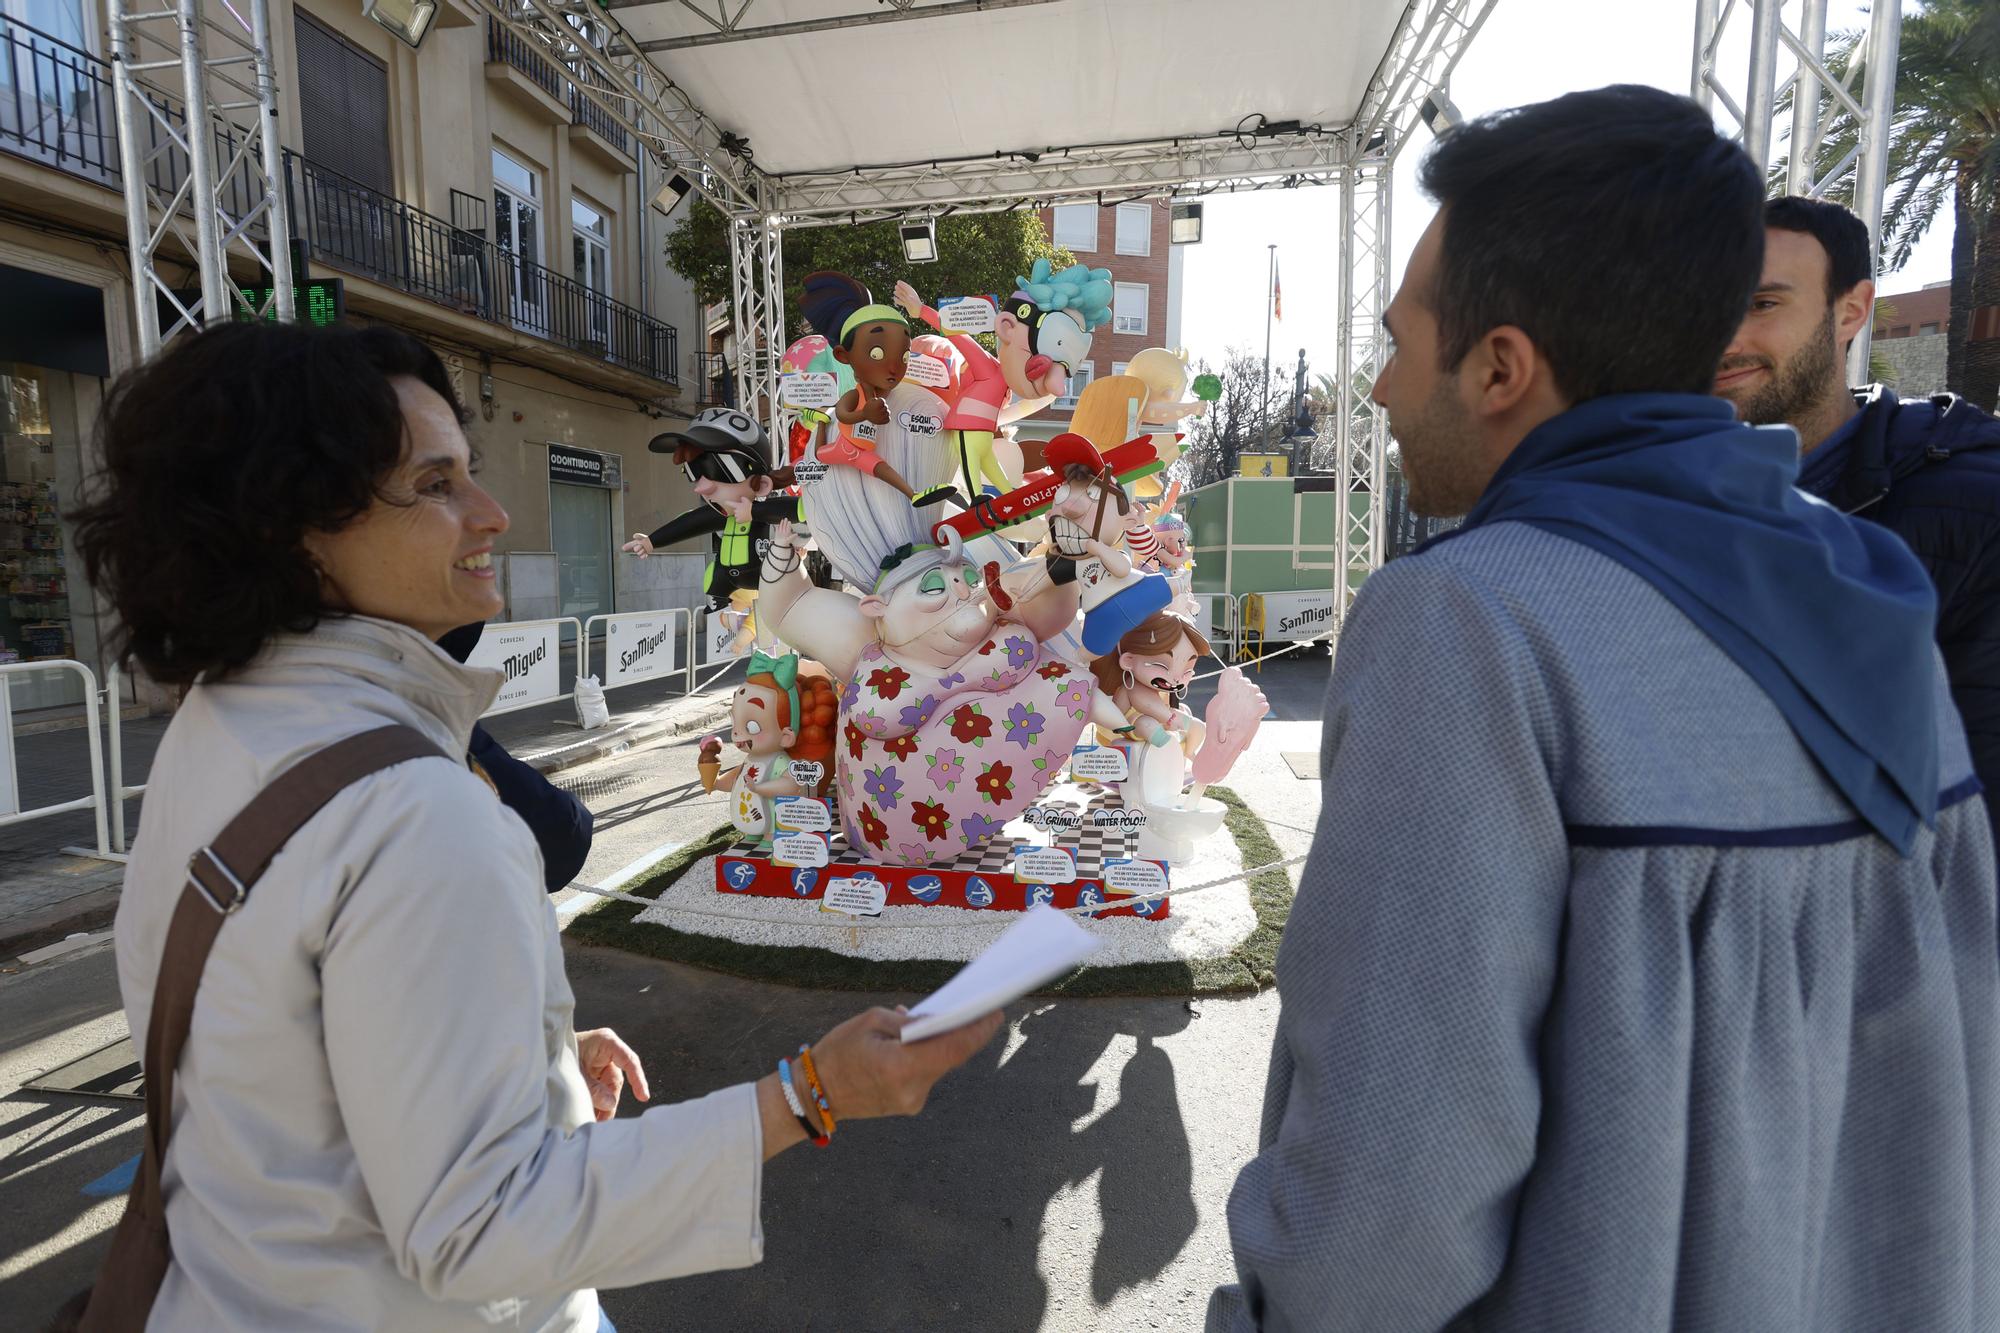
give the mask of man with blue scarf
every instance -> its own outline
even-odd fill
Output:
[[[1322,814],[1276,965],[1281,1002],[1259,1152],[1235,1183],[1228,1214],[1239,1279],[1212,1298],[1209,1329],[1512,1330],[1968,1330],[2000,1327],[2000,957],[1992,835],[1930,631],[1934,600],[1926,573],[1897,538],[1799,493],[1793,433],[1744,425],[1708,389],[1760,276],[1761,175],[1693,103],[1656,90],[1618,86],[1507,112],[1449,131],[1423,164],[1423,185],[1440,203],[1386,317],[1396,350],[1377,382],[1417,512],[1467,516],[1463,527],[1371,577],[1343,630],[1324,720]]]
[[[1935,632],[1991,815],[2000,801],[2000,420],[1951,392],[1905,401],[1883,384],[1850,391],[1845,373],[1848,345],[1876,312],[1868,232],[1858,217],[1838,204],[1787,196],[1767,203],[1765,268],[1748,315],[1719,367],[1716,388],[1750,424],[1787,424],[1797,432],[1803,460],[1798,485],[1843,511],[1880,525],[1902,537],[1931,576],[1938,598]]]

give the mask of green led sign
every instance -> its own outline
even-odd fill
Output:
[[[295,313],[298,322],[315,327],[326,327],[339,322],[345,314],[343,279],[309,279],[294,286]],[[248,311],[265,310],[264,319],[276,320],[276,307],[273,299],[274,287],[269,284],[238,284],[238,290],[243,306],[239,307],[236,317],[242,321],[252,318]]]

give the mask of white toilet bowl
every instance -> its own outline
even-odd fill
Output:
[[[1141,744],[1132,747],[1130,776],[1119,786],[1125,806],[1143,811],[1147,820],[1137,839],[1136,853],[1139,858],[1181,864],[1193,858],[1195,842],[1212,835],[1220,828],[1228,808],[1219,801],[1205,796],[1188,803],[1182,788],[1188,765],[1179,745],[1157,748]]]

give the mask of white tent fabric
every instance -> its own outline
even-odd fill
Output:
[[[774,174],[816,172],[1229,132],[1251,116],[1336,130],[1352,119],[1388,49],[1404,6],[1394,0],[1053,0],[1047,3],[651,52],[650,59],[725,128],[747,139],[759,167]],[[641,43],[714,31],[680,3],[655,0],[616,6],[618,21]],[[744,29],[864,13],[873,0],[754,0],[743,22]]]

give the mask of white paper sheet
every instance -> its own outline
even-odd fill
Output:
[[[902,1029],[901,1038],[906,1044],[955,1029],[1003,1006],[1075,967],[1100,947],[1100,942],[1067,915],[1043,905],[1031,909],[942,987],[912,1009],[912,1020]]]

